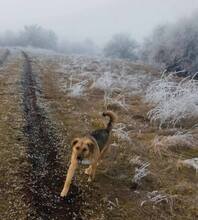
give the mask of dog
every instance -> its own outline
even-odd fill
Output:
[[[115,113],[111,111],[102,112],[104,117],[108,116],[110,119],[105,129],[98,129],[85,136],[81,138],[75,138],[72,142],[71,144],[72,148],[72,152],[70,165],[67,174],[63,189],[60,195],[61,197],[65,197],[67,194],[69,190],[75,171],[80,164],[89,165],[89,167],[85,170],[85,174],[89,175],[88,182],[94,181],[97,166],[102,158],[103,158],[105,154],[109,149],[109,142],[112,129],[117,117]]]

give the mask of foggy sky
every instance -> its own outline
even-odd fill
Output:
[[[130,34],[134,38],[139,41],[149,34],[156,25],[169,22],[174,22],[181,17],[189,17],[195,9],[198,9],[198,0],[0,0],[0,32],[9,29],[15,30],[22,29],[24,25],[38,24],[44,27],[52,29],[63,39],[64,38],[70,40],[82,40],[88,37],[101,44],[107,41],[114,34],[120,32],[125,32]]]

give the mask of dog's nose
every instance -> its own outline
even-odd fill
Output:
[[[80,156],[77,157],[78,160],[82,160],[82,157]]]

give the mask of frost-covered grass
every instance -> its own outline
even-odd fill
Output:
[[[138,166],[141,166],[143,162],[142,161],[140,158],[140,156],[136,156],[138,155],[131,157],[129,161],[130,164]]]
[[[195,169],[198,174],[198,158],[191,158],[193,159],[188,159],[183,161],[184,164]]]
[[[173,203],[172,199],[174,199],[169,195],[163,193],[156,190],[155,191],[149,192],[147,193],[146,198],[145,200],[141,202],[141,206],[142,206],[146,203],[153,203],[151,204],[156,205],[160,203],[165,202],[171,204],[171,208],[172,206],[172,201]]]
[[[126,141],[130,142],[131,140],[129,136],[129,131],[127,131],[126,126],[126,124],[122,123],[116,123],[114,129],[113,127],[113,131],[118,138],[123,140]]]
[[[123,61],[115,61],[94,57],[96,58],[91,58],[79,56],[74,56],[72,57],[65,57],[65,60],[60,60],[57,70],[59,73],[65,76],[65,79],[61,83],[62,87],[68,89],[68,81],[70,81],[70,76],[76,79],[77,85],[73,85],[72,90],[86,90],[86,95],[89,96],[94,89],[100,90],[104,92],[104,100],[105,106],[109,104],[115,104],[120,106],[126,109],[127,107],[126,99],[131,96],[136,95],[142,94],[143,91],[146,84],[150,81],[152,76],[143,69],[136,69],[131,66],[127,63]],[[82,86],[81,80],[82,82],[86,80],[90,83]],[[74,97],[76,94],[74,91]],[[77,91],[77,96],[79,94]]]
[[[143,162],[141,166],[137,168],[136,166],[135,170],[135,174],[132,180],[133,184],[134,183],[140,184],[142,179],[143,178],[149,174],[150,172],[148,169],[148,168],[150,165],[150,163],[148,162]]]
[[[97,78],[96,79],[92,86],[92,87],[102,89],[100,90],[108,91],[114,89],[111,87],[114,87],[116,82],[116,75],[109,72],[106,72],[102,75],[101,75]]]
[[[131,95],[133,95],[140,94],[144,88],[144,83],[150,78],[149,75],[143,74],[141,72],[136,74],[127,74],[127,73],[123,71],[119,73],[110,72],[106,72],[102,74],[99,75],[99,78],[98,76],[93,84],[93,87],[96,88],[106,91],[111,91],[109,92],[118,91],[124,91]]]
[[[196,145],[196,140],[190,132],[183,133],[181,132],[177,132],[176,134],[167,136],[159,137],[161,136],[156,136],[152,144],[155,153],[161,155],[162,150],[163,151],[167,151],[166,150],[172,147],[177,148],[194,148]]]
[[[86,90],[86,84],[89,82],[86,80],[82,81],[81,81],[77,83],[72,83],[72,81],[67,89],[66,87],[66,91],[67,91],[69,96],[74,97],[79,97],[83,95],[84,95],[84,91]]]
[[[128,110],[128,104],[126,103],[126,99],[125,95],[121,94],[116,95],[118,96],[113,96],[113,94],[111,93],[105,92],[104,97],[104,104],[106,108],[109,105],[115,105],[120,107],[126,110]]]
[[[183,160],[178,160],[177,165],[178,168],[182,168],[184,166],[195,169],[197,175],[198,173],[198,157],[194,157],[194,158]]]
[[[198,118],[198,81],[192,79],[186,78],[178,82],[174,79],[173,75],[169,75],[168,77],[163,77],[159,80],[152,82],[146,92],[146,101],[156,106],[148,112],[148,116],[152,122],[158,122],[160,126],[165,125],[172,125],[170,126],[181,125],[185,121],[193,120]]]

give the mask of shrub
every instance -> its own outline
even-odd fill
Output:
[[[173,126],[178,125],[182,125],[182,123],[187,121],[189,122],[193,120],[198,118],[198,82],[195,80],[186,78],[178,82],[174,81],[173,75],[166,76],[168,77],[163,77],[159,80],[153,82],[148,88],[146,92],[146,101],[154,105],[154,107],[148,112],[148,116],[151,121],[159,123],[160,127],[163,125],[169,125]],[[195,120],[193,123],[197,121]]]
[[[135,60],[137,58],[135,50],[137,49],[137,45],[136,41],[132,39],[126,34],[117,34],[112,37],[112,38],[107,44],[104,49],[104,52],[105,56],[114,58],[129,59]]]
[[[144,61],[162,68],[167,68],[168,72],[175,71],[183,72],[183,74],[186,72],[195,73],[198,69],[198,23],[197,25],[198,11],[191,16],[191,17],[179,20],[177,23],[158,26],[153,32],[151,36],[146,39],[142,47],[141,56]]]

